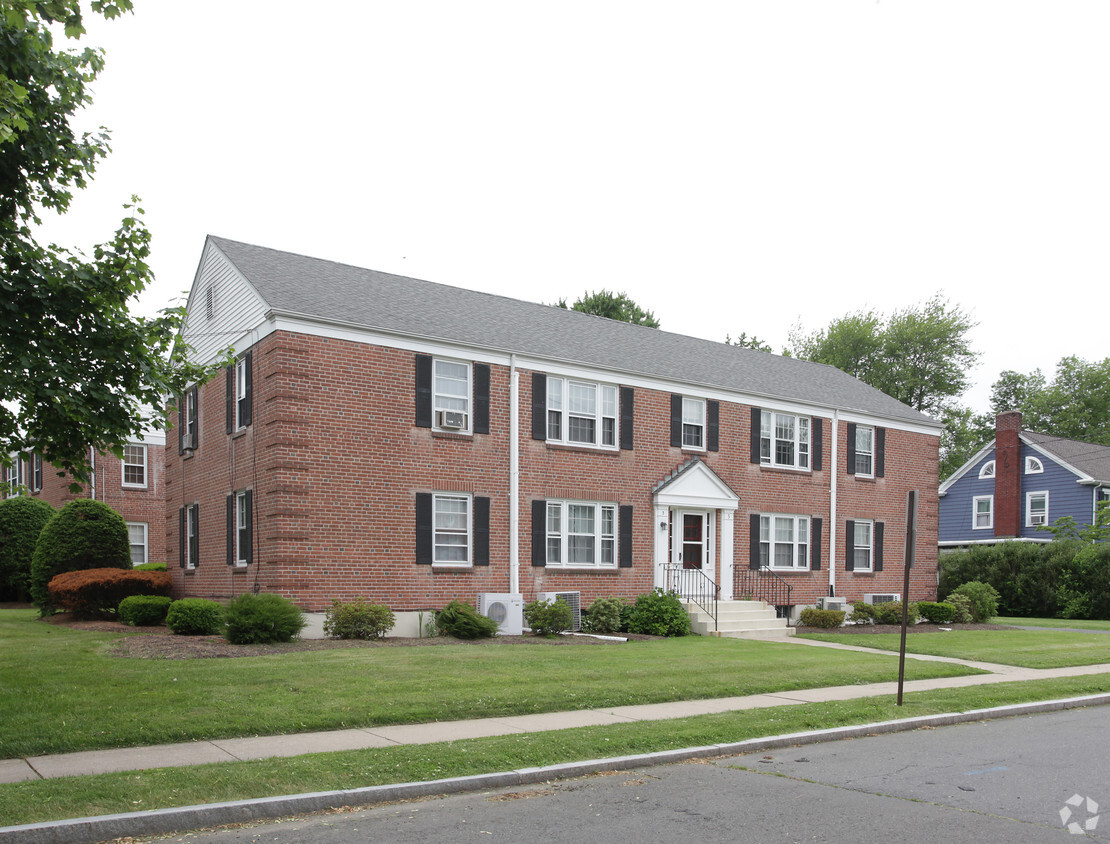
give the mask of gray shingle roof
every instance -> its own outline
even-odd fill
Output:
[[[1103,483],[1110,483],[1110,447],[1022,430],[1022,435],[1043,450],[1090,476],[1094,480]]]
[[[833,367],[610,320],[560,308],[369,270],[210,236],[209,240],[219,248],[274,310],[349,325],[568,363],[773,399],[793,400],[828,408],[857,411],[911,424],[938,425],[934,420]]]

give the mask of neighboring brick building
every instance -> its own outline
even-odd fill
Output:
[[[22,493],[44,500],[58,508],[77,498],[91,498],[102,501],[122,516],[127,523],[133,563],[138,564],[148,562],[164,562],[166,512],[163,483],[165,451],[165,435],[161,432],[150,431],[143,438],[124,445],[123,460],[110,453],[95,452],[92,456],[93,471],[91,482],[76,493],[70,490],[72,476],[59,474],[53,466],[44,463],[40,455],[35,454],[14,462],[8,470],[8,490],[20,488]]]
[[[489,593],[581,592],[582,607],[601,595],[635,596],[657,586],[689,589],[702,572],[727,597],[761,593],[763,581],[782,579],[792,587],[790,606],[812,605],[819,596],[902,592],[907,492],[919,492],[919,524],[911,598],[935,597],[939,423],[834,368],[536,304],[366,270],[209,237],[191,290],[183,336],[201,362],[232,346],[237,364],[183,397],[166,449],[167,533],[176,595],[225,599],[250,589],[285,594],[309,612],[325,609],[332,600],[366,596],[403,613]]]

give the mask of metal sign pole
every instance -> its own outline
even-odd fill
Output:
[[[916,536],[917,528],[917,490],[909,491],[907,502],[906,539],[904,561],[904,582],[902,596],[902,618],[897,699],[897,705],[901,706],[903,702],[904,673],[907,635],[910,579],[910,573],[915,557]]]

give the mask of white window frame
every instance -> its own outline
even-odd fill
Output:
[[[43,471],[43,459],[41,454],[35,452],[31,459],[31,492],[40,492],[43,487],[44,472]]]
[[[854,520],[852,541],[853,545],[853,572],[868,572],[874,570],[874,523],[870,520]],[[861,543],[859,537],[862,528],[866,528],[867,535],[865,543]],[[866,552],[867,561],[865,565],[861,563],[861,552]]]
[[[432,378],[433,429],[457,433],[470,433],[472,429],[471,397],[473,390],[472,364],[466,361],[444,358],[434,358]],[[462,412],[466,421],[462,428],[445,428],[438,425],[439,411]],[[464,392],[462,396],[441,389],[441,377],[444,382],[442,386],[446,387],[448,383],[465,380]],[[441,375],[440,368],[442,364],[445,371],[449,367],[461,367],[465,369],[465,379],[460,379],[457,373],[445,373]]]
[[[875,445],[875,430],[873,426],[857,425],[855,431],[855,455],[854,474],[858,477],[874,477]],[[861,448],[861,439],[862,435],[866,435],[866,446]],[[867,461],[861,464],[863,460]]]
[[[993,529],[993,495],[973,496],[972,509],[972,526],[973,530],[978,530]],[[988,506],[985,514],[987,518],[985,524],[980,524],[979,517],[984,514],[980,512],[979,507],[980,502],[986,502]]]
[[[811,565],[810,548],[810,534],[812,519],[806,515],[774,513],[760,513],[759,555],[760,566],[783,571],[808,571]],[[778,562],[778,552],[780,548],[789,548],[790,565],[783,565]],[[789,538],[779,536],[779,528],[789,526]]]
[[[196,505],[187,505],[185,509],[185,535],[184,540],[185,566],[186,570],[195,570],[197,566],[199,551],[197,516],[197,510]]]
[[[760,450],[761,464],[773,467],[809,471],[811,464],[811,417],[763,409],[761,413],[760,438]],[[788,447],[792,456],[789,462],[780,460],[782,450]],[[783,426],[788,424],[792,427],[791,436],[780,436],[783,432]]]
[[[619,393],[616,385],[550,375],[547,379],[547,442],[616,451],[619,446]],[[576,426],[580,432],[583,424],[592,425],[592,438],[572,437],[571,429]],[[583,407],[580,401],[590,395],[592,407]]]
[[[683,449],[706,451],[706,435],[707,403],[705,399],[682,397],[682,421],[681,428]]]
[[[1026,493],[1026,517],[1025,521],[1026,527],[1036,527],[1050,524],[1049,517],[1049,493],[1046,489],[1041,491],[1031,491]],[[1044,501],[1043,514],[1043,521],[1034,521],[1033,506],[1033,500],[1039,497],[1043,497]]]
[[[616,569],[618,565],[618,504],[611,502],[568,500],[548,500],[546,514],[546,566],[552,568],[579,569]],[[591,531],[572,530],[572,515],[576,521],[589,515]],[[580,552],[586,551],[590,559],[570,561],[572,540],[577,540],[576,545]],[[592,543],[584,544],[583,539],[592,537]]]
[[[121,483],[124,488],[145,489],[148,485],[148,449],[145,444],[137,443],[129,443],[124,446],[121,464]],[[128,481],[127,476],[129,467],[140,467],[142,471],[142,482]],[[137,454],[141,456],[141,462],[129,461],[128,449],[135,449]]]
[[[243,420],[245,403],[248,399],[247,388],[247,373],[248,357],[245,355],[236,361],[234,378],[235,384],[235,430],[243,430],[246,426]]]
[[[473,566],[473,499],[471,495],[462,493],[434,493],[432,509],[432,566],[469,567]],[[465,509],[462,515],[465,527],[441,522],[441,515],[445,520],[452,516],[458,516],[459,512],[451,513],[447,508],[449,504],[454,505],[462,504]],[[445,552],[449,549],[462,549],[464,559],[458,559]],[[446,541],[452,537],[463,537],[463,543]]]
[[[182,449],[188,451],[196,448],[197,442],[197,434],[199,427],[199,391],[195,388],[186,389],[183,398],[184,406],[184,429],[180,432]]]
[[[1025,474],[1040,474],[1044,472],[1043,462],[1039,458],[1032,456],[1027,456],[1025,459]]]
[[[149,562],[149,530],[147,522],[127,522],[129,540],[129,544],[133,566],[143,564]],[[132,530],[136,528],[141,529],[142,533],[141,543],[136,543],[133,539]],[[141,545],[142,551],[142,560],[138,561],[135,560],[135,551],[136,547]]]
[[[982,466],[978,475],[979,479],[989,479],[995,477],[995,460],[990,460]]]
[[[234,508],[235,550],[234,565],[238,567],[244,567],[248,564],[244,551],[249,550],[248,546],[252,539],[247,532],[249,516],[247,508],[247,491],[243,490],[235,493]]]

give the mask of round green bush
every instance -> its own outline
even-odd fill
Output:
[[[44,526],[56,512],[55,508],[43,500],[26,496],[19,496],[0,501],[0,601],[27,601],[30,596],[30,580],[33,554],[37,540]]]
[[[573,612],[569,604],[557,597],[555,600],[535,600],[527,604],[523,610],[524,619],[528,626],[534,634],[540,636],[551,637],[570,629],[573,624]]]
[[[966,596],[970,602],[970,614],[972,623],[985,623],[998,614],[999,593],[989,584],[977,581],[972,581],[963,584],[955,589],[952,594]]]
[[[135,571],[168,571],[166,563],[150,562],[152,563],[145,563],[134,566]]]
[[[597,599],[591,604],[583,615],[582,627],[585,631],[601,634],[618,633],[621,629],[622,610],[629,605],[620,597],[606,597]]]
[[[166,626],[176,635],[213,635],[221,632],[225,624],[225,608],[216,601],[198,598],[185,598],[173,602],[169,608],[166,618]]]
[[[30,586],[31,597],[43,616],[53,612],[47,587],[53,577],[62,573],[97,568],[111,568],[132,569],[128,530],[122,517],[103,502],[86,499],[77,499],[67,504],[46,523],[38,538],[32,560]]]
[[[960,624],[971,623],[971,601],[966,595],[954,593],[946,598],[944,602],[953,607],[954,611],[952,622]]]
[[[280,595],[269,593],[258,594],[247,592],[232,600],[226,611],[226,639],[233,644],[264,644],[289,642],[297,637],[306,624],[301,610],[290,600]]]
[[[657,587],[653,592],[638,596],[629,614],[628,623],[628,631],[633,633],[662,636],[680,636],[690,634],[690,621],[689,616],[676,592],[672,591],[667,592]]]
[[[812,607],[808,607],[801,610],[799,622],[805,626],[829,629],[839,628],[843,623],[846,615],[845,611],[837,610],[828,610]]]
[[[173,600],[169,596],[146,595],[138,595],[125,598],[120,602],[117,615],[119,622],[133,626],[158,626],[164,622]]]
[[[917,603],[917,608],[918,614],[928,622],[935,624],[946,624],[954,622],[956,614],[956,607],[949,603],[943,602],[932,602],[922,601]]]
[[[366,640],[380,639],[395,625],[395,614],[386,606],[359,599],[346,603],[333,599],[332,605],[325,613],[324,632],[329,638]]]
[[[493,638],[498,632],[498,623],[478,613],[474,607],[464,601],[454,600],[445,606],[435,617],[436,628],[443,634],[463,639]]]
[[[881,602],[874,605],[875,620],[877,624],[901,625],[903,618],[903,605],[901,601]],[[915,624],[917,615],[915,602],[909,602],[907,609],[907,618],[908,624]]]
[[[853,610],[849,618],[850,621],[858,624],[870,624],[874,623],[876,618],[874,605],[862,601],[853,602]]]

